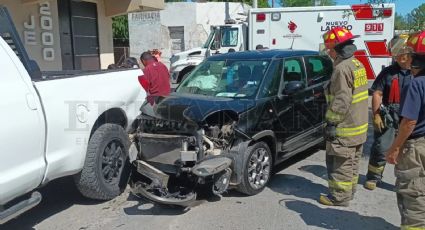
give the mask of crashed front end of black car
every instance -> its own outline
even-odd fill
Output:
[[[227,191],[230,185],[240,184],[241,175],[245,169],[244,165],[244,154],[248,149],[249,136],[242,129],[246,129],[247,117],[243,115],[256,104],[253,97],[256,93],[261,80],[269,64],[269,61],[240,61],[235,63],[213,62],[206,62],[194,71],[182,84],[176,92],[167,97],[157,97],[154,104],[146,103],[141,109],[141,113],[138,119],[137,131],[133,136],[133,142],[130,150],[132,162],[138,173],[133,173],[131,184],[133,193],[161,203],[186,206],[196,199],[196,194],[199,190],[217,195]],[[269,179],[271,166],[271,157],[269,148],[264,147],[264,151],[256,153],[257,161],[251,164],[253,170],[250,183],[254,185],[251,190],[246,188],[240,191],[250,194],[254,194],[262,190]],[[252,78],[244,75],[247,68],[257,68],[258,77]],[[232,82],[229,78],[222,79],[224,75],[232,77]]]
[[[201,191],[219,195],[232,187],[247,195],[253,195],[262,192],[270,178],[272,166],[298,153],[323,143],[324,116],[326,109],[326,102],[323,89],[332,71],[332,63],[328,58],[311,51],[272,51],[239,52],[212,56],[198,66],[180,85],[170,96],[155,98],[154,103],[146,103],[141,109],[136,132],[132,134],[132,144],[130,157],[135,168],[131,183],[134,193],[164,204],[189,205]]]

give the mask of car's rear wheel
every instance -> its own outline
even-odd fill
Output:
[[[81,172],[75,176],[75,180],[77,187],[82,194],[89,198],[103,200],[109,200],[114,198],[119,195],[124,190],[127,183],[122,181],[128,179],[124,178],[125,174],[124,166],[128,165],[126,161],[128,157],[129,141],[128,136],[120,125],[113,124],[104,124],[95,131],[88,144],[86,159],[84,166]]]
[[[263,190],[267,184],[270,179],[271,174],[272,170],[272,157],[270,149],[266,143],[262,142],[258,142],[250,146],[249,146],[243,160],[242,178],[241,182],[238,186],[237,190],[245,194],[249,195],[253,195],[257,194]]]

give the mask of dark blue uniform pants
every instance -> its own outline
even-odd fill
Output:
[[[396,129],[392,127],[388,127],[382,133],[376,132],[374,134],[374,143],[373,143],[370,157],[369,161],[367,177],[368,180],[375,180],[379,182],[382,178],[382,175],[386,164],[385,155],[390,146],[391,146],[396,134]]]

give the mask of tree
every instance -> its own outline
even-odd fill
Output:
[[[128,16],[126,15],[120,15],[122,16],[113,17],[112,20],[113,36],[114,40],[114,44],[118,45],[118,44],[122,45],[126,45],[127,44],[129,39],[128,20]]]
[[[395,30],[408,30],[409,28],[408,24],[407,23],[407,19],[400,14],[396,13],[395,18]]]
[[[425,3],[423,3],[423,4],[416,8],[412,10],[412,11],[408,16],[408,21],[410,25],[410,29],[416,31],[425,29]]]

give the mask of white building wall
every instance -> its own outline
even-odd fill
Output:
[[[250,7],[241,3],[225,3],[221,2],[213,3],[201,3],[179,2],[177,3],[167,3],[165,9],[159,12],[142,12],[129,14],[130,56],[138,58],[142,52],[156,48],[161,50],[162,54],[162,60],[165,64],[169,64],[169,60],[172,54],[172,43],[168,27],[184,26],[184,49],[188,50],[193,48],[202,46],[206,41],[212,25],[223,25],[226,18],[226,4],[228,5],[229,9],[230,18],[234,19],[242,17],[237,14],[247,12]]]

